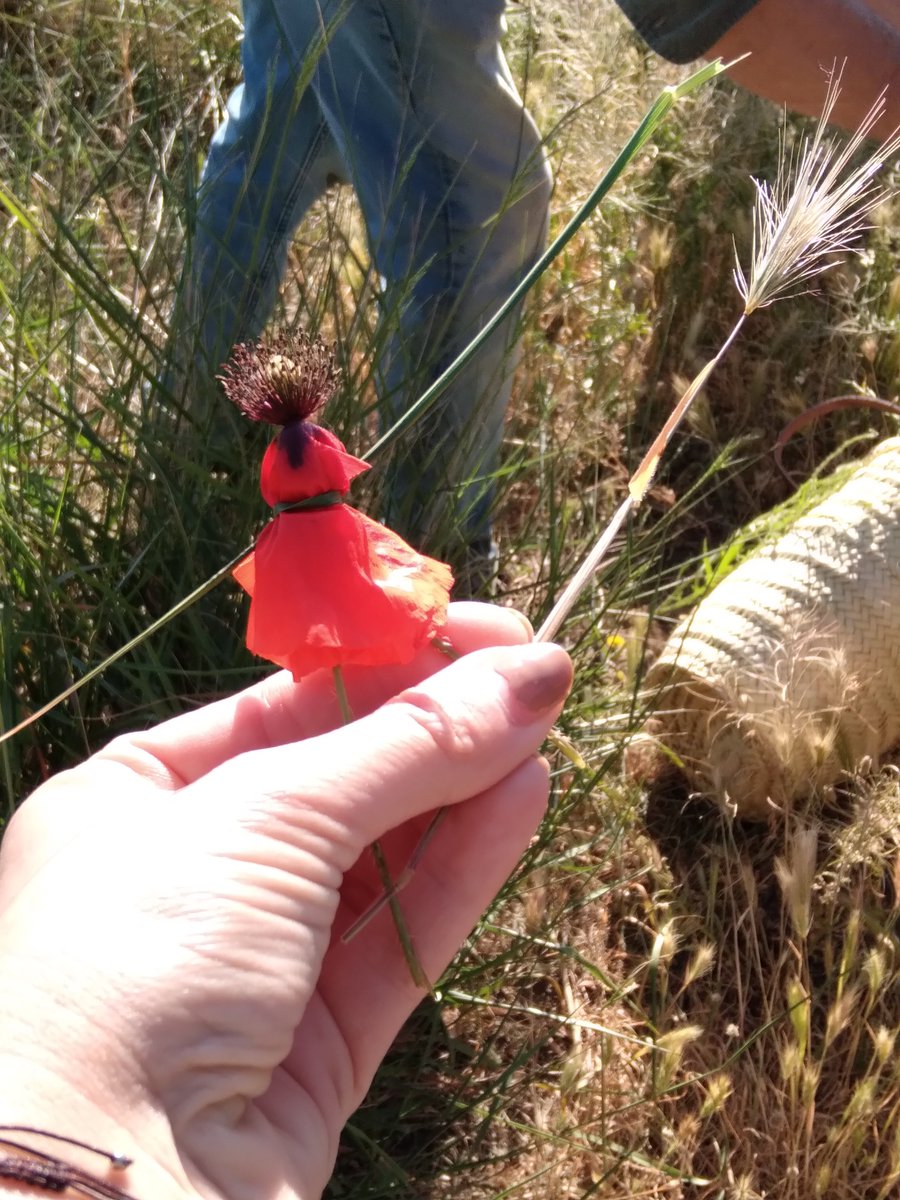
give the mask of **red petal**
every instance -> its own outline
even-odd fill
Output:
[[[345,494],[353,478],[369,468],[368,464],[348,453],[338,438],[329,431],[310,422],[295,422],[284,429],[277,439],[270,444],[264,456],[261,474],[261,488],[264,499],[271,506],[297,502],[332,491]]]
[[[239,563],[233,570],[233,576],[243,589],[252,596],[255,589],[255,553],[251,552],[248,556]]]
[[[323,509],[279,514],[263,532],[252,555],[239,564],[234,576],[253,595],[246,642],[252,651],[291,670],[297,679],[319,668],[340,665],[379,665],[404,662],[445,622],[452,577],[448,567],[416,553],[396,535],[344,504]]]

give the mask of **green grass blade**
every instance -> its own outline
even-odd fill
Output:
[[[229,575],[232,569],[253,549],[252,545],[245,548],[211,576],[139,633],[76,680],[71,685],[33,713],[8,730],[0,732],[0,745],[17,735],[71,697],[87,684],[100,675],[109,667],[140,645],[175,618],[205,596]]]

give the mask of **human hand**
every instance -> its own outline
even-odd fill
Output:
[[[127,1153],[136,1161],[121,1185],[136,1196],[318,1197],[333,1167],[341,1127],[363,1097],[376,1067],[421,994],[412,983],[389,913],[384,911],[348,945],[339,936],[378,895],[381,886],[366,846],[380,838],[394,874],[404,865],[436,807],[449,809],[400,903],[428,976],[436,979],[519,858],[543,812],[547,794],[547,767],[534,753],[558,714],[571,680],[569,658],[556,646],[522,646],[527,630],[517,614],[487,605],[453,605],[447,635],[464,657],[452,665],[432,646],[403,668],[347,670],[346,689],[357,720],[342,729],[330,676],[319,673],[296,685],[285,671],[236,696],[142,733],[118,739],[85,764],[48,782],[25,803],[8,828],[0,864],[0,1122],[35,1125]],[[97,1163],[64,1154],[96,1173]],[[0,1180],[0,1192],[14,1192],[18,1184]]]

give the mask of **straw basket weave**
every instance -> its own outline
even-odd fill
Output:
[[[797,521],[785,536],[741,563],[676,630],[646,679],[655,694],[652,732],[678,755],[695,785],[743,817],[767,820],[778,810],[876,759],[900,740],[900,437],[881,443],[831,496]]]

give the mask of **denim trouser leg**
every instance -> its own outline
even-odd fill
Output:
[[[210,304],[203,340],[217,349],[258,331],[273,304],[288,239],[305,206],[322,190],[329,173],[351,180],[361,202],[376,267],[383,280],[382,320],[389,337],[380,388],[385,423],[402,413],[493,313],[540,251],[545,237],[550,181],[537,130],[521,104],[500,49],[503,0],[246,0],[245,85],[229,104],[229,119],[216,138],[204,176],[196,272]],[[449,524],[464,543],[489,543],[491,490],[483,478],[495,469],[510,388],[516,313],[494,334],[428,417],[417,425],[388,469],[388,516],[413,541],[449,544]],[[209,291],[204,263],[210,246],[216,248],[216,289]],[[297,101],[293,92],[306,63],[310,82]],[[320,47],[327,28],[327,48],[309,65],[310,47]]]
[[[187,281],[189,310],[203,374],[212,375],[227,358],[235,342],[258,337],[273,309],[285,267],[290,240],[304,213],[334,179],[344,179],[343,165],[313,92],[305,83],[302,70],[282,40],[278,16],[270,0],[244,0],[245,35],[241,50],[244,81],[229,98],[226,119],[213,137],[199,188],[196,229]]]

